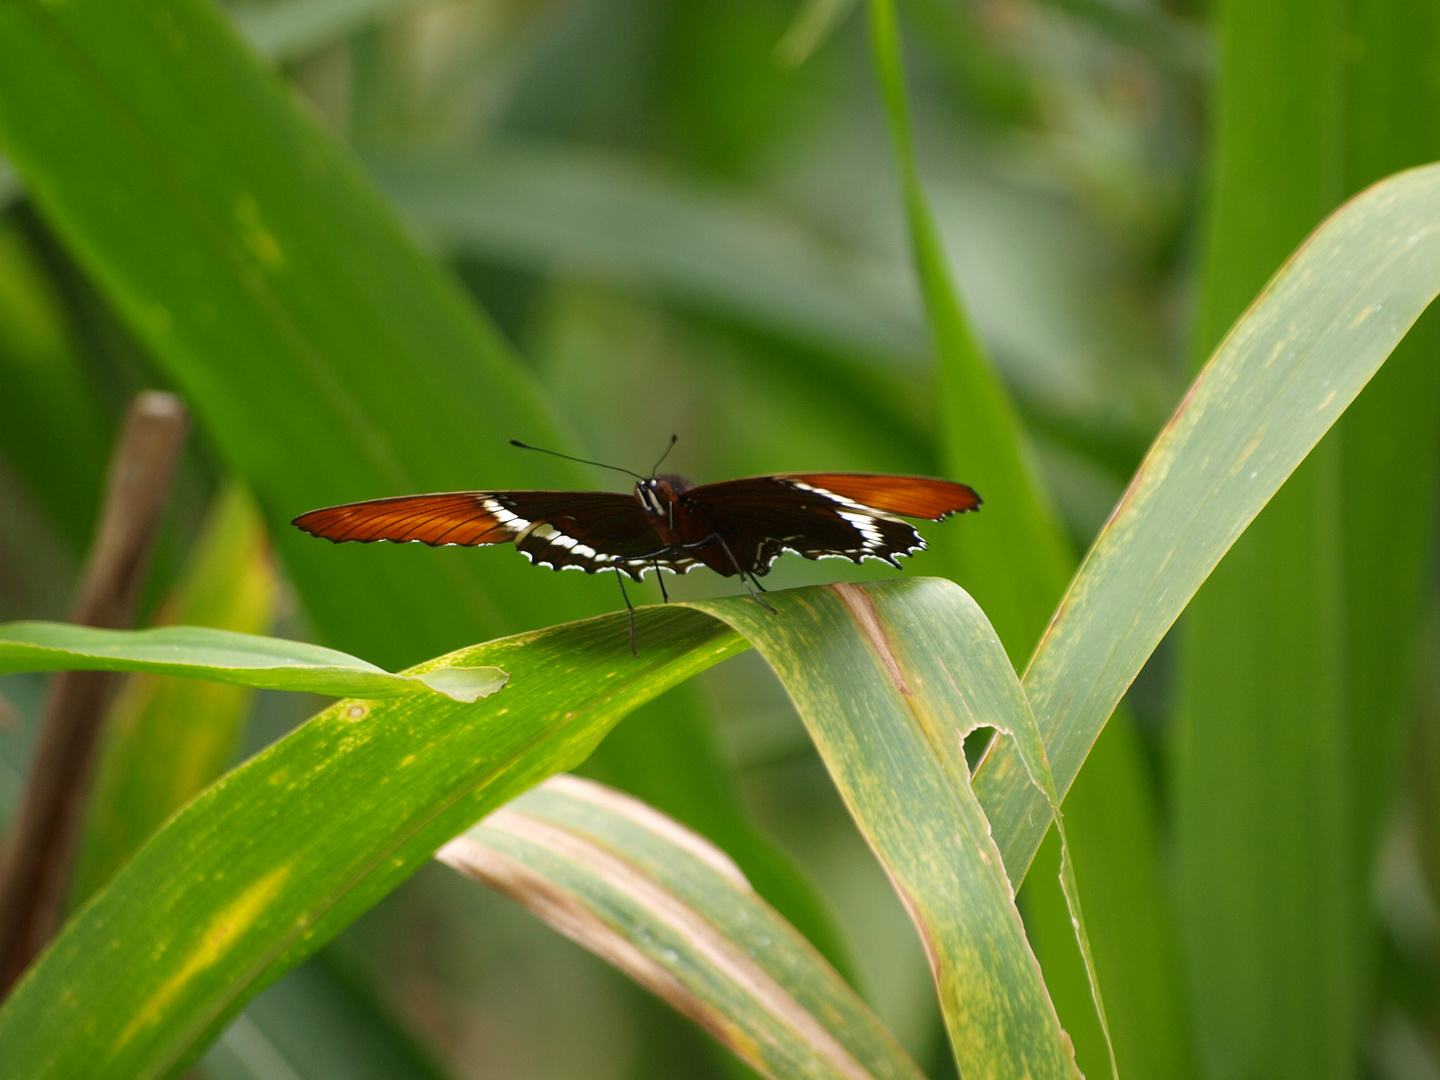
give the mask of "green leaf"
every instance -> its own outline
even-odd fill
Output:
[[[1222,343],[1157,441],[1087,557],[1025,673],[1024,684],[1062,794],[1068,789],[1096,736],[1149,655],[1220,558],[1367,382],[1440,288],[1440,166],[1427,166],[1393,176],[1362,193],[1326,221],[1276,276]],[[976,784],[1012,876],[1023,876],[1047,825],[1042,797],[1031,789],[1015,752],[999,742],[977,770]]]
[[[1434,517],[1440,367],[1435,364],[1435,313],[1427,316],[1226,557],[1192,604],[1183,639],[1175,755],[1180,878],[1197,1034],[1209,1060],[1222,1054],[1243,1072],[1276,1076],[1350,1076],[1365,1038],[1376,936],[1370,913],[1378,832],[1390,807],[1406,712],[1412,651]],[[1433,5],[1406,0],[1330,5],[1263,0],[1222,7],[1217,133],[1197,345],[1208,349],[1300,237],[1346,195],[1385,173],[1440,157],[1433,41],[1440,25]]]
[[[504,145],[471,155],[378,154],[366,157],[380,184],[419,226],[447,251],[473,252],[534,270],[580,272],[656,290],[680,304],[711,315],[728,315],[812,346],[881,358],[886,365],[920,368],[925,342],[910,310],[875,285],[880,272],[757,200],[615,153],[530,142]]]
[[[758,897],[728,855],[640,801],[590,781],[560,775],[518,798],[442,848],[436,857],[458,871],[504,893],[695,1020],[743,1060],[766,1075],[776,1077],[866,1077],[922,1080],[923,1075],[873,1013],[803,937]]]
[[[79,0],[59,6],[25,0],[0,7],[0,141],[24,177],[34,204],[194,412],[225,466],[254,492],[268,520],[280,556],[323,640],[393,669],[504,633],[586,615],[617,606],[614,583],[582,575],[538,573],[512,551],[424,550],[394,546],[329,545],[289,527],[297,513],[337,502],[425,491],[589,487],[594,475],[578,466],[507,446],[511,436],[561,450],[572,448],[550,402],[458,285],[426,258],[344,148],[297,106],[289,90],[240,42],[223,14],[207,0],[150,0],[138,6]],[[731,800],[717,808],[732,836],[747,841],[732,852],[785,914],[822,941],[827,935],[814,898],[785,866],[765,880],[757,870],[780,862]],[[702,727],[709,722],[698,700],[688,696],[665,703],[651,721]],[[724,763],[713,755],[666,762],[713,788],[727,783]]]
[[[840,586],[772,594],[776,615],[743,598],[640,610],[640,657],[631,657],[620,614],[485,644],[422,666],[498,663],[513,674],[507,693],[469,705],[417,694],[367,705],[343,701],[211,787],[173,818],[69,924],[0,1012],[0,1050],[29,1076],[153,1076],[179,1067],[260,986],[312,951],[402,879],[443,841],[507,798],[582,759],[619,716],[678,680],[738,650],[742,641],[714,620],[723,619],[753,635],[793,696],[860,824],[899,888],[929,947],[957,1055],[968,1076],[1075,1076],[1077,1071],[1026,940],[1001,861],[967,781],[962,735],[981,724],[1024,732],[1023,697],[998,640],[972,600],[948,582],[926,579],[865,587]],[[78,1031],[84,1038],[56,1039],[46,1025]]]
[[[930,321],[940,372],[943,440],[948,474],[988,492],[989,503],[978,528],[947,534],[946,547],[956,565],[952,575],[962,584],[975,588],[1017,665],[1029,654],[1070,568],[1071,557],[1051,507],[1045,501],[1013,407],[974,330],[949,267],[947,254],[921,183],[910,124],[899,30],[892,0],[871,0],[871,27],[875,56],[897,159],[916,268]],[[1033,719],[1026,728],[1013,728],[1030,775],[1050,799],[1061,842],[1060,885],[1082,958],[1112,1077],[1119,1074],[1087,928],[1083,918],[1066,834],[1059,822],[1059,802],[1038,732],[1027,750]],[[1153,871],[1144,851],[1128,865],[1118,863],[1106,869]]]
[[[508,678],[498,667],[466,664],[457,654],[453,665],[440,665],[414,675],[395,675],[342,652],[311,644],[201,627],[169,626],[137,631],[107,630],[69,624],[31,621],[0,624],[0,673],[75,670],[133,671],[208,679],[243,686],[370,698],[387,697],[429,689],[465,703],[496,693]]]
[[[723,619],[751,640],[785,684],[845,803],[900,894],[926,946],[959,1070],[965,1077],[1079,1077],[1074,1059],[1030,950],[990,828],[971,789],[963,745],[965,734],[987,725],[1027,738],[1023,693],[1005,652],[984,614],[963,590],[941,579],[914,579],[863,586],[842,585],[769,594],[783,618],[741,601],[716,601],[692,604]],[[1031,744],[1042,756],[1037,729],[1031,725]]]
[[[126,681],[109,713],[86,808],[87,821],[72,885],[72,897],[79,902],[95,890],[172,812],[213,781],[230,765],[252,701],[252,691],[237,685],[137,673]],[[259,634],[271,628],[279,585],[263,523],[250,497],[239,486],[229,485],[213,501],[180,578],[159,612],[156,622],[205,626],[246,634]]]
[[[633,708],[694,673],[743,648],[742,640],[710,617],[672,605],[638,612],[640,656],[631,656],[622,613],[479,645],[412,669],[412,678],[444,666],[497,666],[512,674],[506,691],[468,705],[431,694],[410,694],[372,702],[342,701],[221,779],[174,816],[69,923],[0,1009],[0,1060],[26,1078],[87,1076],[148,1077],[167,1075],[193,1058],[252,994],[315,950],[424,863],[437,848],[487,813],[549,775],[581,762],[610,727]]]

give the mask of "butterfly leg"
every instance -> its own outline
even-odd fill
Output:
[[[652,565],[655,571],[658,583],[661,589],[663,602],[668,603],[668,594],[659,565],[658,560],[652,560]]]
[[[629,614],[629,639],[632,655],[638,658],[638,651],[636,646],[635,611],[624,585],[621,569],[617,566],[615,570],[617,577],[617,581]]]
[[[721,534],[717,531],[701,541],[683,546],[689,549],[696,549],[717,542],[726,555],[732,567],[750,594],[751,598],[767,610],[773,613],[778,613],[774,607],[762,599],[748,579],[745,572],[740,566],[736,558]]]

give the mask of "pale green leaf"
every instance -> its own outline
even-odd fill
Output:
[[[373,155],[366,160],[381,185],[416,223],[448,251],[474,253],[543,272],[587,273],[603,280],[654,290],[697,311],[734,317],[821,348],[882,358],[888,364],[916,370],[923,364],[925,341],[905,298],[886,288],[883,271],[820,237],[780,210],[714,183],[704,183],[629,155],[535,142],[505,144],[474,155]]]
[[[468,664],[460,653],[432,669],[410,675],[395,675],[343,652],[311,644],[202,627],[169,626],[137,631],[107,630],[70,624],[32,621],[0,624],[0,673],[27,671],[94,670],[145,672],[207,679],[244,686],[370,698],[382,698],[429,688],[457,701],[471,702],[498,691],[505,683],[506,673],[492,666]]]

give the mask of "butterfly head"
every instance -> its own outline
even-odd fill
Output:
[[[662,474],[658,476],[642,480],[636,484],[634,495],[637,500],[652,519],[663,518],[670,519],[673,515],[673,506],[678,500],[679,495],[691,486],[687,480],[677,475]]]

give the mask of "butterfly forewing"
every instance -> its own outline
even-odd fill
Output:
[[[454,544],[468,546],[507,542],[516,534],[507,524],[512,516],[490,493],[462,492],[389,498],[330,507],[309,512],[295,519],[293,523],[306,532],[338,542],[348,541],[369,542],[384,540],[396,542],[420,542],[435,546]]]
[[[341,542],[420,542],[435,546],[476,546],[512,542],[531,562],[558,570],[574,568],[592,573],[615,568],[638,580],[646,569],[662,566],[682,573],[699,563],[690,552],[667,553],[634,496],[605,492],[525,491],[445,493],[374,500],[315,510],[295,519],[294,524],[310,534]]]

